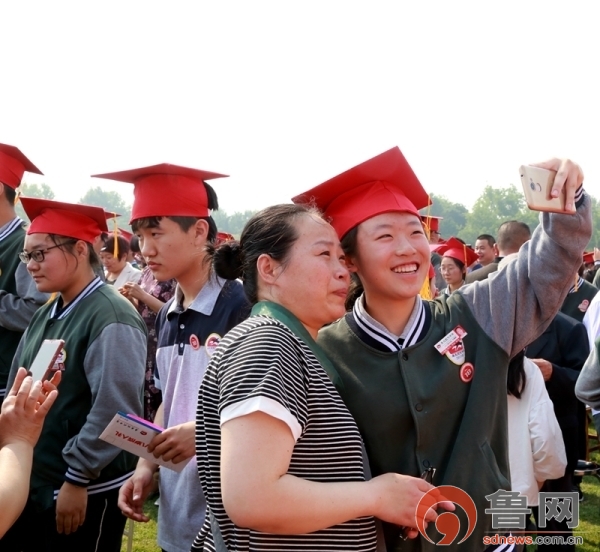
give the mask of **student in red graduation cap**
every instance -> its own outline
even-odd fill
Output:
[[[440,270],[443,278],[447,285],[441,292],[449,295],[464,285],[467,271],[467,267],[477,260],[477,255],[473,249],[457,238],[451,237],[446,243],[436,248],[436,251],[442,255],[440,266]]]
[[[24,222],[17,216],[15,209],[16,194],[21,182],[24,172],[42,174],[32,162],[16,147],[0,143],[0,406],[5,395],[8,375],[14,354],[21,337],[36,310],[47,301],[48,295],[38,291],[26,268],[18,259],[18,254],[22,249],[25,236]]]
[[[139,239],[140,249],[155,278],[160,281],[175,279],[177,283],[174,297],[161,308],[156,320],[157,347],[155,385],[162,393],[163,401],[156,412],[155,423],[167,429],[151,441],[149,449],[157,457],[178,462],[192,458],[195,452],[194,432],[198,391],[207,365],[221,337],[248,315],[248,308],[240,282],[228,282],[212,273],[209,248],[217,239],[217,227],[210,213],[218,207],[216,192],[206,181],[226,175],[167,164],[162,164],[133,170],[96,176],[134,184],[134,200],[131,219],[132,228]],[[206,506],[195,463],[191,460],[180,473],[166,469],[160,472],[160,506],[158,516],[158,545],[167,552],[188,552],[196,534],[204,520]],[[155,485],[156,464],[140,458],[134,475],[121,488],[119,503],[125,515],[137,521],[149,521],[143,512],[144,501]]]
[[[24,512],[13,527],[0,542],[0,551],[60,550],[77,552],[99,550],[116,552],[120,550],[124,519],[117,505],[118,489],[131,472],[135,464],[132,456],[98,438],[118,410],[141,415],[146,341],[146,331],[143,322],[131,304],[93,273],[98,260],[92,245],[97,236],[106,229],[104,211],[100,208],[32,198],[22,198],[22,204],[31,221],[20,257],[41,292],[56,293],[56,298],[37,311],[19,344],[11,370],[11,379],[15,377],[18,367],[30,368],[44,339],[63,339],[64,347],[51,369],[63,372],[59,395],[47,417],[34,453],[29,498]]]
[[[433,475],[434,486],[453,485],[469,493],[479,513],[474,531],[462,547],[482,550],[482,537],[492,530],[486,495],[510,488],[507,445],[506,388],[508,360],[532,341],[552,320],[567,293],[591,233],[590,198],[582,191],[582,170],[570,161],[551,160],[540,165],[558,171],[554,189],[566,188],[567,202],[576,206],[576,214],[543,214],[531,241],[520,249],[518,259],[492,278],[457,290],[434,301],[423,301],[418,295],[429,268],[430,249],[418,212],[430,202],[428,196],[399,149],[395,147],[294,198],[295,202],[316,204],[336,230],[345,252],[348,266],[362,290],[348,315],[320,331],[318,340],[341,376],[340,392],[363,435],[373,475],[395,472],[414,477]],[[422,537],[402,543],[402,528],[384,523],[388,550],[437,550],[437,546]],[[463,537],[468,523],[462,508],[456,508]],[[433,526],[427,529],[435,543],[441,538]],[[416,508],[416,500],[407,494],[407,499]],[[459,538],[448,548],[457,550]],[[552,268],[544,261],[553,258]]]
[[[100,258],[105,269],[106,283],[114,286],[115,289],[120,290],[126,283],[131,282],[135,283],[139,282],[141,275],[141,271],[131,265],[128,261],[129,252],[130,252],[129,242],[125,237],[119,236],[115,237],[111,235],[106,241],[100,252]]]

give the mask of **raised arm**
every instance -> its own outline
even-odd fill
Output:
[[[515,261],[509,262],[504,268],[493,274],[486,280],[465,286],[457,292],[465,299],[479,324],[490,337],[512,356],[520,351],[542,333],[559,310],[573,282],[581,261],[583,252],[591,237],[591,201],[581,188],[583,174],[579,166],[569,161],[554,160],[540,166],[557,169],[555,184],[567,187],[567,198],[575,196],[576,214],[541,213],[541,223],[534,232],[531,240],[522,247]]]

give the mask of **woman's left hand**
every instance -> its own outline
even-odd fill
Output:
[[[84,523],[86,513],[88,496],[86,487],[80,487],[67,482],[64,482],[58,494],[56,505],[56,523],[58,533],[68,535],[75,532]]]

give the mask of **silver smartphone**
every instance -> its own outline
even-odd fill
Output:
[[[28,370],[34,381],[42,380],[43,381],[47,379],[64,345],[64,340],[60,339],[45,339],[42,343],[38,352],[31,366]]]
[[[551,197],[551,192],[554,181],[557,172],[537,167],[524,165],[520,167],[520,176],[527,205],[531,210],[560,213],[574,213],[575,210],[570,211],[565,208],[566,202],[566,192],[564,188],[557,198]]]

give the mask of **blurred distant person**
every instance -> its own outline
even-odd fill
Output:
[[[145,268],[146,264],[140,250],[139,244],[139,240],[137,236],[133,235],[130,240],[130,259],[133,259],[128,261],[133,267],[139,270],[143,270]]]
[[[127,260],[128,255],[130,250],[128,241],[124,238],[118,235],[117,240],[118,248],[115,252],[115,240],[114,236],[110,236],[101,250],[100,257],[105,270],[107,284],[112,285],[118,290],[127,282],[138,282],[141,276],[141,271],[133,267]]]
[[[477,256],[477,263],[472,266],[472,271],[486,266],[493,262],[497,255],[496,240],[491,234],[482,234],[477,237],[475,243],[474,250]]]
[[[25,266],[19,261],[18,254],[22,250],[25,237],[24,222],[16,215],[15,204],[18,189],[25,171],[38,174],[42,174],[20,150],[15,147],[0,143],[0,406],[6,391],[7,381],[12,360],[22,335],[36,310],[47,301],[49,295],[39,292]]]
[[[509,255],[518,253],[522,245],[531,239],[531,232],[529,227],[526,223],[514,220],[510,220],[501,224],[498,230],[496,246],[498,252],[496,258],[485,266],[471,272],[467,276],[465,282],[466,284],[486,279],[490,273],[495,272],[498,268],[498,263],[504,258]]]
[[[148,266],[143,269],[140,283],[126,282],[123,287],[119,289],[120,293],[132,301],[146,324],[148,332],[147,347],[146,373],[144,387],[144,419],[154,421],[156,412],[162,401],[161,391],[156,387],[154,376],[156,369],[157,338],[155,324],[157,315],[163,305],[173,297],[175,291],[176,283],[174,279],[160,282],[155,278]]]
[[[442,258],[440,267],[442,276],[446,283],[446,287],[439,292],[449,295],[464,285],[466,275],[467,267],[475,261],[477,257],[475,252],[472,249],[457,238],[452,237],[444,244],[439,247],[438,252],[442,254]]]
[[[440,225],[440,221],[443,220],[443,217],[421,215],[421,219],[426,229],[426,233],[430,244],[435,244],[440,243],[441,239]]]
[[[538,493],[544,481],[561,478],[565,471],[567,460],[561,430],[554,412],[554,408],[544,384],[544,379],[536,364],[524,356],[523,351],[510,360],[507,379],[508,399],[508,424],[509,458],[511,478],[511,489],[527,497],[527,506],[538,506]]]
[[[435,246],[443,241],[441,236],[440,227],[440,221],[444,218],[441,217],[421,215],[420,218],[425,228],[426,234],[430,244]],[[431,264],[433,267],[435,276],[434,281],[436,292],[447,286],[441,274],[440,266],[441,264],[441,255],[432,249],[431,256]]]

